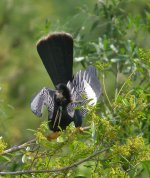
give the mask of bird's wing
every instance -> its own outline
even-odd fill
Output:
[[[41,117],[42,115],[44,105],[46,105],[48,108],[48,112],[49,110],[50,117],[52,117],[54,109],[54,91],[47,88],[43,88],[40,92],[36,94],[36,96],[32,99],[31,104],[31,109],[32,111],[36,116]]]
[[[68,105],[68,112],[71,117],[74,115],[74,111],[75,109],[78,105],[81,106],[80,113],[83,118],[85,116],[87,112],[87,108],[85,108],[85,105],[94,105],[98,102],[97,101],[101,94],[101,88],[100,83],[98,79],[96,74],[96,70],[93,66],[89,66],[85,71],[79,71],[75,76],[71,84],[69,81],[67,85],[71,92],[73,102]]]
[[[55,86],[60,83],[68,84],[66,83],[70,80],[72,80],[72,76],[73,58],[73,40],[71,35],[67,33],[61,32],[57,33],[53,33],[41,39],[37,44],[37,50],[48,73],[52,81]]]

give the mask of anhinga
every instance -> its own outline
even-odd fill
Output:
[[[75,127],[80,128],[82,124],[82,120],[84,116],[88,113],[86,108],[84,108],[85,104],[95,105],[101,93],[101,89],[99,81],[96,74],[96,69],[90,65],[85,71],[79,71],[73,78],[73,40],[71,35],[63,32],[58,33],[53,33],[41,39],[37,44],[37,50],[42,61],[56,89],[57,90],[52,90],[48,88],[43,88],[33,99],[31,103],[31,109],[35,115],[41,117],[42,113],[43,106],[46,105],[48,109],[48,123],[49,129],[56,133],[61,130],[64,130],[73,120]],[[76,109],[79,104],[81,107],[80,109]],[[53,136],[49,136],[49,140],[53,138]],[[53,134],[55,138],[59,135]]]

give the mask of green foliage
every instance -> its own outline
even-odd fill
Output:
[[[0,153],[4,152],[5,148],[6,150],[7,145],[3,139],[4,138],[0,137]]]
[[[100,100],[96,107],[88,108],[90,111],[84,120],[84,125],[91,127],[83,133],[77,133],[73,124],[69,125],[65,131],[60,132],[60,136],[55,140],[49,142],[46,137],[49,133],[47,122],[42,122],[38,128],[30,127],[32,130],[31,135],[35,135],[35,141],[23,145],[20,149],[14,150],[9,153],[4,152],[7,145],[1,137],[0,142],[0,154],[1,152],[0,165],[1,171],[11,171],[28,170],[24,173],[21,173],[23,177],[62,177],[77,178],[81,177],[86,178],[113,177],[111,178],[124,177],[150,177],[150,170],[149,166],[150,162],[150,137],[149,133],[150,121],[149,107],[150,89],[149,81],[150,59],[150,50],[144,48],[149,46],[149,9],[150,5],[145,1],[141,2],[126,0],[117,0],[109,1],[97,1],[93,10],[85,6],[64,26],[60,24],[56,27],[52,25],[47,19],[45,27],[40,26],[42,31],[34,31],[33,28],[26,30],[25,26],[17,30],[28,35],[18,39],[23,51],[27,48],[30,52],[26,57],[34,56],[27,46],[34,43],[28,37],[40,36],[54,30],[61,29],[66,29],[73,34],[75,41],[75,57],[74,61],[75,71],[79,68],[88,66],[89,64],[96,65],[103,90]],[[23,68],[14,73],[15,82],[8,85],[8,89],[3,96],[10,95],[0,102],[0,110],[9,115],[10,113],[7,108],[7,103],[13,99],[16,107],[19,105],[19,116],[22,120],[26,118],[27,107],[23,96],[27,96],[26,100],[29,102],[29,97],[28,92],[31,93],[37,88],[42,87],[43,81],[49,81],[45,78],[41,78],[47,74],[40,70],[39,64],[31,60],[27,64],[24,59],[20,62],[15,63]],[[10,6],[7,10],[11,11],[15,18],[9,16],[1,11],[8,19],[11,18],[15,21],[10,25],[17,24],[18,19],[16,15],[19,10],[17,6],[15,10]],[[32,17],[37,20],[30,9],[27,5],[29,13],[24,24],[28,24],[28,18]],[[15,46],[15,51],[10,48],[13,52],[13,58],[22,56]],[[0,51],[0,55],[6,56],[2,63],[0,60],[0,65],[4,65],[7,61],[8,56],[3,53],[6,51]],[[33,10],[37,13],[38,5]],[[33,21],[31,27],[36,26]],[[36,73],[32,74],[31,69]],[[30,120],[34,115],[30,115]],[[44,172],[39,172],[42,170],[47,170]],[[39,11],[43,14],[43,10]],[[26,85],[22,85],[23,81]],[[26,11],[21,12],[26,14]],[[16,39],[14,34],[13,39]],[[46,1],[43,2],[47,5]],[[8,21],[4,22],[9,24]]]

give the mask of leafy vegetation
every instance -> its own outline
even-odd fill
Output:
[[[20,42],[23,49],[30,52],[25,55],[31,60],[27,64],[25,58],[16,46],[14,51],[10,46],[13,57],[24,59],[16,61],[11,65],[8,61],[10,56],[5,54],[5,51],[0,51],[0,55],[4,55],[3,61],[0,65],[7,68],[2,70],[2,74],[10,70],[14,64],[20,66],[15,68],[14,76],[15,80],[9,84],[3,80],[2,91],[7,91],[0,95],[0,113],[2,113],[0,117],[2,124],[4,118],[6,119],[5,130],[8,128],[8,123],[18,121],[8,118],[19,117],[15,115],[18,113],[22,121],[27,117],[25,113],[32,119],[33,115],[28,115],[29,100],[30,96],[26,93],[32,94],[35,90],[47,84],[49,80],[46,76],[47,75],[41,67],[42,64],[34,61],[31,56],[37,57],[29,48],[28,44],[34,43],[29,38],[43,34],[48,34],[46,32],[61,29],[66,30],[72,34],[75,40],[74,69],[76,71],[91,64],[96,66],[103,90],[103,93],[97,106],[89,109],[90,111],[84,120],[84,126],[90,126],[82,133],[76,133],[73,123],[68,127],[66,131],[61,132],[57,140],[51,142],[47,141],[46,136],[49,132],[46,121],[41,123],[39,128],[24,125],[30,134],[26,138],[30,136],[29,141],[21,145],[6,149],[11,141],[6,142],[10,135],[3,134],[4,130],[2,128],[2,136],[0,139],[0,152],[1,156],[0,161],[0,174],[10,178],[13,175],[25,177],[68,177],[83,178],[90,177],[94,178],[105,177],[110,177],[114,178],[121,177],[142,177],[146,178],[150,177],[150,137],[149,133],[150,123],[149,103],[150,93],[149,76],[150,78],[150,65],[149,34],[150,4],[146,1],[138,2],[134,0],[130,1],[119,0],[107,1],[97,1],[92,11],[88,5],[82,7],[72,20],[64,25],[52,26],[47,20],[43,31],[29,31],[28,35],[21,38],[25,43]],[[26,27],[22,27],[24,35],[26,32]],[[17,12],[17,10],[13,10],[14,17]],[[10,66],[5,67],[8,62]],[[20,72],[18,69],[23,66]],[[29,120],[29,124],[33,123]],[[35,139],[32,140],[34,134]],[[46,114],[42,117],[47,117]],[[11,78],[7,81],[13,80]],[[20,131],[24,132],[25,129]]]

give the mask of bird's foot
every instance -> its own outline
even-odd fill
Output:
[[[84,128],[82,127],[77,127],[75,131],[77,133],[83,133],[84,132]]]
[[[47,140],[50,141],[57,139],[60,135],[60,133],[58,132],[54,132],[52,133],[47,136]]]

